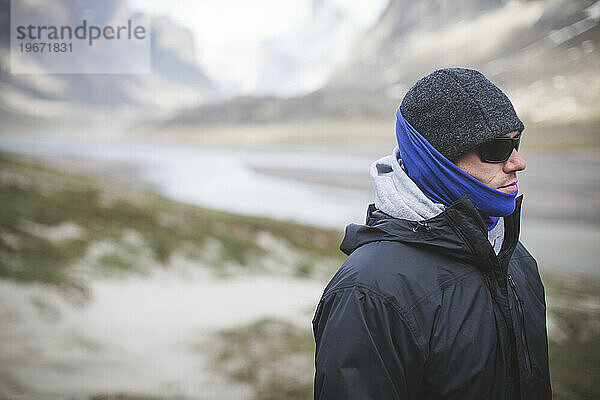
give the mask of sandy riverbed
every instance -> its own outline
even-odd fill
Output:
[[[155,271],[150,277],[118,279],[97,279],[89,285],[89,300],[81,304],[53,289],[38,285],[23,285],[0,280],[0,302],[3,306],[0,316],[0,399],[86,399],[98,394],[137,394],[162,398],[207,399],[237,399],[252,398],[251,388],[236,384],[215,369],[203,348],[218,340],[217,331],[242,325],[264,318],[288,321],[305,329],[309,327],[313,308],[322,292],[322,282],[277,276],[262,276],[224,279],[214,277],[196,266],[186,270]]]

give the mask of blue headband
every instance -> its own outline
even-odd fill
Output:
[[[396,135],[402,161],[406,173],[424,193],[428,198],[437,203],[449,206],[466,193],[484,218],[488,231],[496,225],[500,216],[510,215],[514,210],[517,193],[511,194],[505,193],[492,188],[482,183],[465,172],[449,160],[438,151],[405,120],[399,107],[396,113]]]

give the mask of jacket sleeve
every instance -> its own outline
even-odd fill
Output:
[[[313,323],[316,346],[315,364],[316,368],[314,392],[314,399],[359,399],[363,400],[376,399],[417,399],[425,361],[425,356],[418,346],[413,331],[401,316],[399,310],[379,295],[367,289],[354,287],[335,291],[323,297],[316,311]]]

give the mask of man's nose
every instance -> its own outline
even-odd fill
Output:
[[[526,168],[526,162],[524,158],[520,156],[520,155],[516,149],[513,150],[508,160],[505,162],[504,169],[506,173],[521,171]]]

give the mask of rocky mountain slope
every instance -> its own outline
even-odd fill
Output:
[[[79,119],[86,120],[102,120],[126,117],[143,111],[148,114],[165,113],[183,105],[197,104],[210,100],[214,101],[218,96],[216,89],[195,61],[192,35],[190,31],[175,24],[165,17],[151,17],[151,74],[47,74],[42,66],[39,74],[16,74],[10,72],[10,0],[0,0],[0,111],[4,128],[12,121],[16,123],[23,121],[43,121]],[[130,16],[125,0],[115,0],[99,2],[80,1],[75,8],[72,2],[53,0],[42,3],[32,0],[23,0],[24,7],[34,20],[44,14],[49,15],[49,21],[58,26],[77,20],[81,21],[86,9],[93,9],[97,18],[127,20]],[[121,63],[132,63],[131,54],[119,54]],[[95,63],[106,62],[102,59],[87,59],[80,62]],[[70,58],[62,62],[73,62]],[[103,56],[98,52],[98,58]]]
[[[502,1],[498,0],[462,0],[457,2],[392,0],[378,22],[356,46],[352,54],[323,88],[308,95],[289,99],[261,98],[239,98],[220,104],[191,109],[170,120],[168,124],[189,126],[218,123],[302,120],[314,118],[380,117],[392,115],[403,95],[418,78],[440,67],[461,66],[479,69],[508,93],[523,118],[531,122],[556,124],[579,123],[596,126],[600,116],[600,26],[600,2],[585,0]]]
[[[524,117],[533,121],[568,118],[585,119],[598,117],[598,96],[600,92],[600,55],[598,51],[600,34],[600,4],[589,1],[566,1],[554,0],[521,2],[483,1],[470,1],[452,2],[428,1],[416,3],[398,0],[392,2],[377,26],[362,41],[347,64],[334,75],[326,90],[335,93],[337,89],[361,92],[377,92],[392,100],[398,100],[420,76],[440,67],[463,66],[477,68],[508,92]]]

